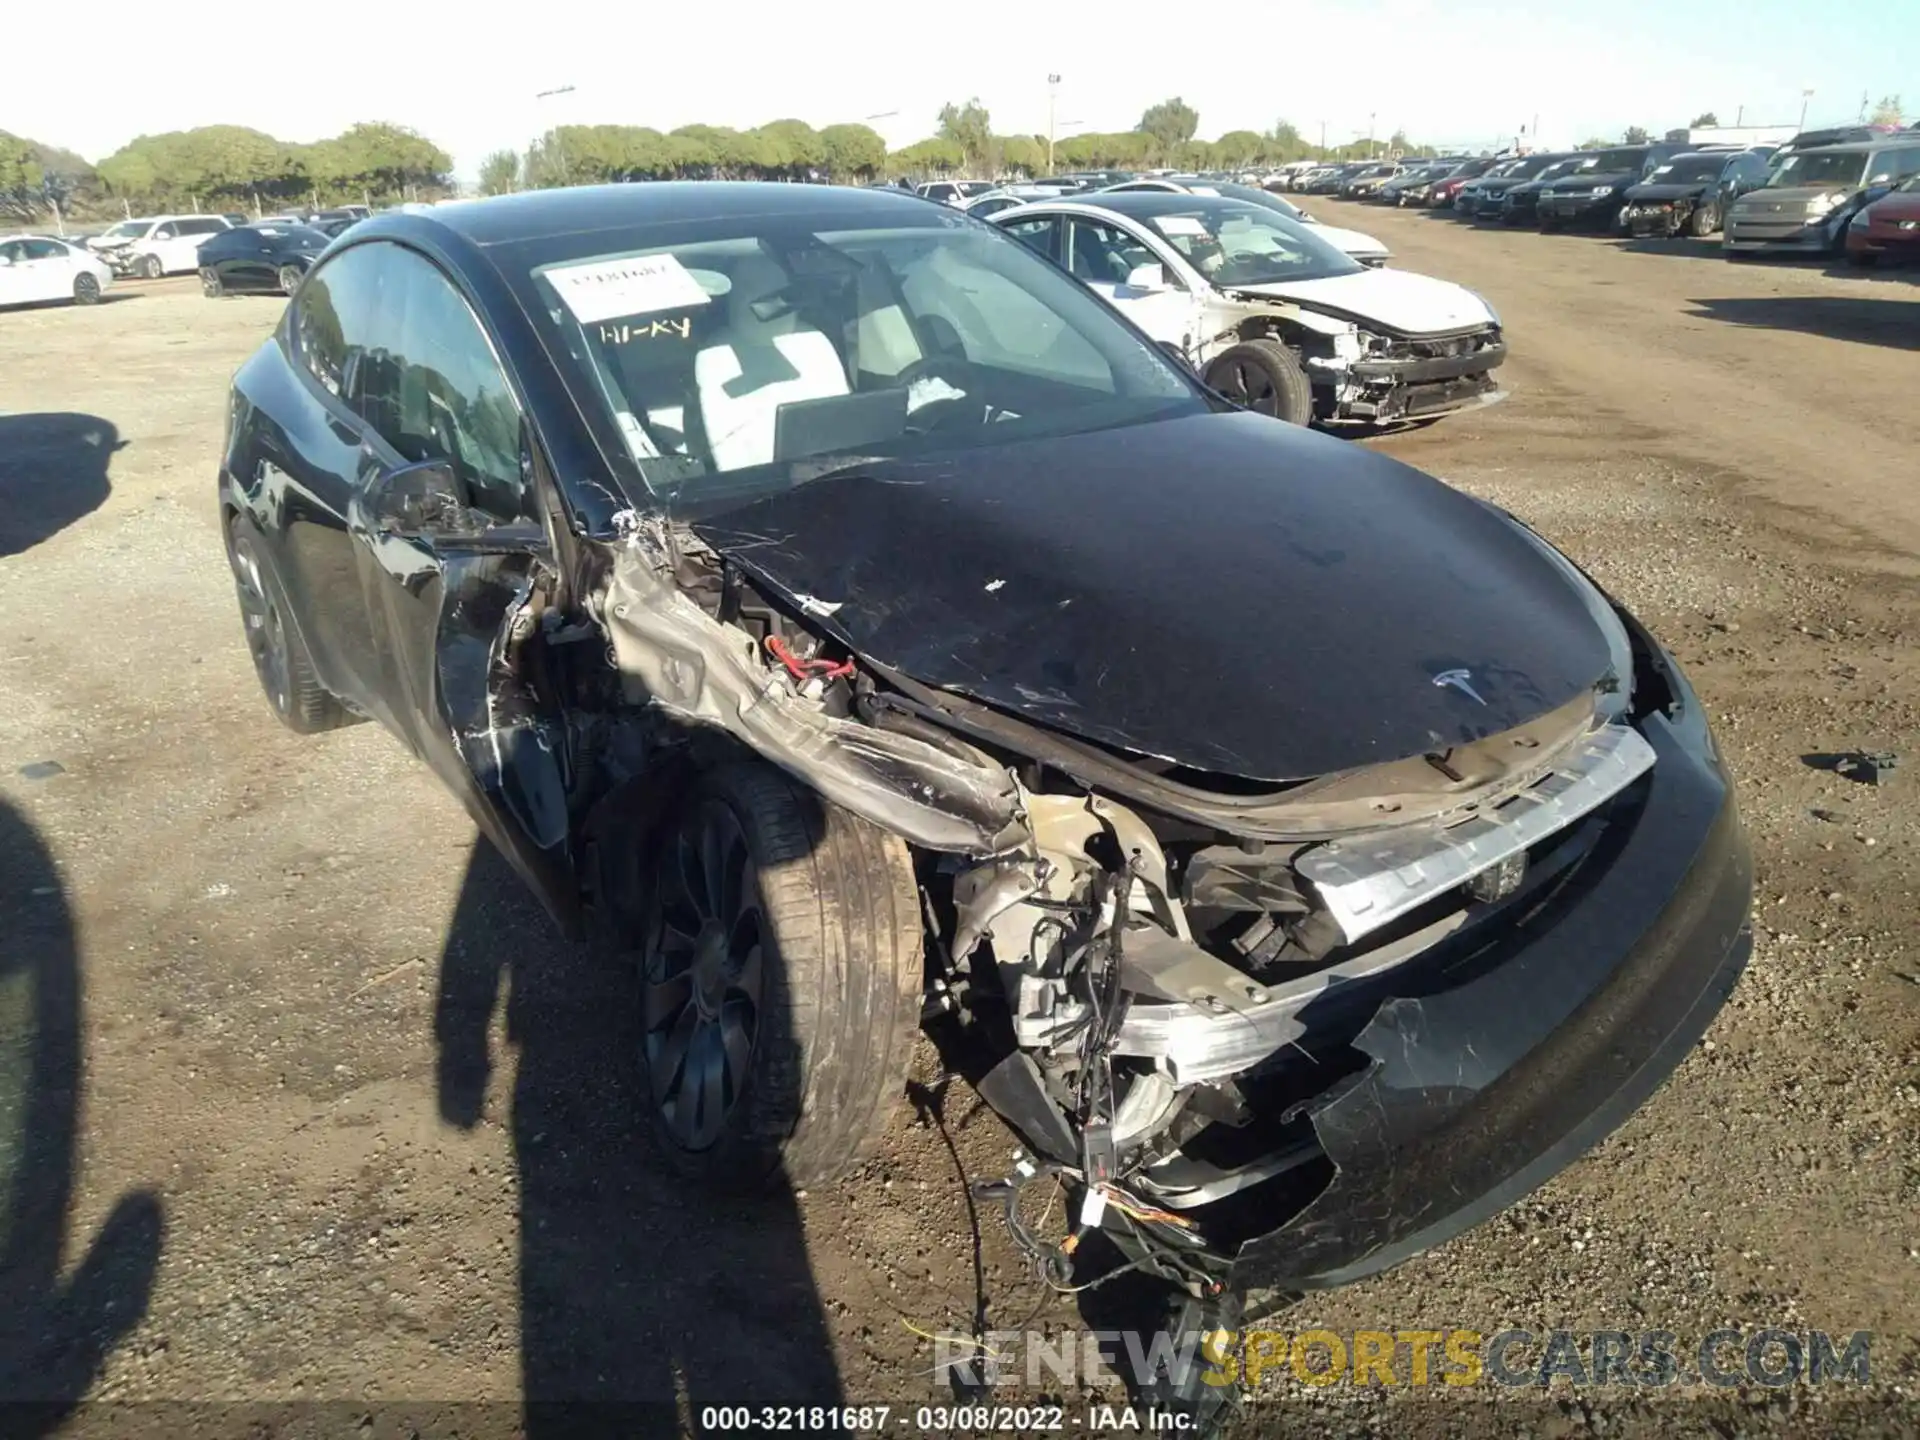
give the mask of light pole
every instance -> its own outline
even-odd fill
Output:
[[[556,125],[553,129],[554,149],[558,164],[561,184],[567,183],[567,177],[563,143]],[[539,92],[534,95],[535,102],[575,92],[575,85],[568,84]]]
[[[1813,88],[1803,88],[1802,93],[1803,102],[1800,116],[1799,129],[1804,132],[1809,102],[1815,92]]]
[[[1047,78],[1048,88],[1048,144],[1047,167],[1049,176],[1054,173],[1055,165],[1054,151],[1056,130],[1055,113],[1058,87],[1061,81],[1060,74],[1049,74]]]
[[[1368,143],[1369,149],[1368,156],[1369,160],[1375,159],[1375,138],[1377,113],[1370,113],[1370,121],[1368,135]]]

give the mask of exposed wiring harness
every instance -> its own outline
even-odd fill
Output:
[[[795,680],[803,681],[811,679],[833,680],[851,677],[856,673],[856,666],[851,660],[836,662],[814,658],[803,657],[795,653],[778,634],[769,634],[764,643],[769,654],[782,665]]]

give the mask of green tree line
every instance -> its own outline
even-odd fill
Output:
[[[70,153],[0,132],[0,208],[24,220],[46,213],[112,213],[123,209],[274,207],[294,200],[391,199],[445,194],[450,188],[451,157],[441,148],[411,129],[386,123],[361,123],[334,137],[307,143],[285,142],[247,126],[219,125],[138,137],[94,166]]]

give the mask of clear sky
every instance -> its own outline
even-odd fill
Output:
[[[1509,139],[1536,117],[1549,145],[1645,126],[1657,133],[1711,109],[1726,123],[1795,123],[1809,87],[1808,124],[1856,120],[1862,97],[1904,92],[1910,116],[1920,119],[1920,0],[1840,5],[1793,0],[1287,0],[1267,6],[978,0],[932,7],[857,0],[642,3],[584,0],[425,5],[415,0],[331,0],[275,13],[241,4],[199,14],[130,0],[90,0],[80,37],[72,5],[15,3],[0,29],[11,58],[0,86],[0,128],[101,158],[137,134],[225,122],[249,125],[293,141],[322,137],[359,120],[387,120],[416,127],[451,151],[463,176],[493,147],[519,147],[547,124],[623,122],[669,129],[692,121],[743,127],[792,116],[816,125],[866,120],[896,147],[931,133],[942,101],[981,98],[998,132],[1047,132],[1047,73],[1058,73],[1057,133],[1131,128],[1147,105],[1176,93],[1198,109],[1202,138],[1290,119],[1308,139],[1339,143],[1404,127],[1417,141],[1475,147]],[[573,94],[536,101],[535,92],[571,84]]]

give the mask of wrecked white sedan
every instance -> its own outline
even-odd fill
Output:
[[[1353,421],[1381,423],[1425,418],[1505,398],[1494,375],[1507,353],[1499,317],[1485,299],[1460,285],[1400,270],[1364,266],[1327,242],[1317,231],[1249,201],[1185,193],[1105,192],[1089,199],[1044,201],[1003,211],[990,220],[1071,272],[1152,338],[1183,356],[1216,391],[1252,409],[1294,423]]]

